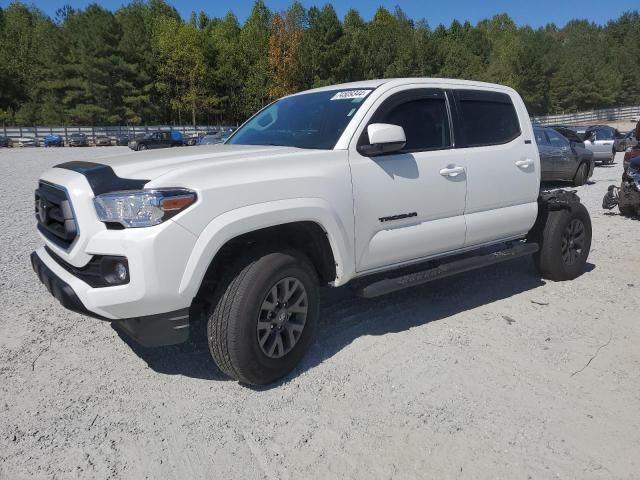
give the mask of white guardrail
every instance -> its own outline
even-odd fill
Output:
[[[209,125],[187,126],[150,125],[146,126],[102,126],[54,127],[35,126],[31,127],[0,127],[0,135],[13,139],[22,138],[42,138],[50,134],[62,135],[65,139],[70,135],[81,132],[88,136],[89,142],[94,143],[96,137],[105,135],[111,137],[119,135],[127,135],[131,136],[156,131],[176,130],[182,132],[185,137],[201,132],[229,128],[229,126],[215,125]],[[630,120],[640,120],[640,106],[634,106],[604,109],[568,114],[532,117],[532,122],[543,125],[563,124],[567,125],[578,124],[586,124],[607,121]]]
[[[596,123],[606,121],[633,120],[640,120],[640,106],[632,106],[628,107],[622,107],[596,110],[576,113],[536,117],[531,118],[533,122],[542,125],[555,125],[562,124],[566,125]]]
[[[50,134],[56,134],[66,138],[75,133],[84,133],[87,137],[90,143],[94,142],[96,137],[103,136],[114,137],[120,135],[126,135],[133,136],[150,132],[159,131],[168,131],[172,130],[181,132],[186,137],[200,132],[217,131],[231,127],[220,125],[176,126],[160,125],[150,126],[90,126],[68,127],[45,127],[41,126],[25,127],[0,127],[0,135],[13,139],[24,138],[43,138]]]

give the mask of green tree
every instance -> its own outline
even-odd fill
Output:
[[[371,78],[409,76],[439,76],[497,82],[515,87],[522,95],[531,112],[536,115],[640,103],[640,90],[635,70],[628,65],[640,55],[640,14],[636,11],[626,13],[602,26],[582,20],[574,20],[561,27],[551,24],[541,28],[519,27],[504,13],[476,23],[454,21],[447,27],[440,24],[431,29],[426,21],[414,21],[398,8],[392,12],[380,7],[370,21],[366,21],[352,8],[341,21],[331,5],[305,9],[299,1],[293,0],[287,12],[272,16],[263,0],[256,0],[248,19],[241,25],[232,13],[218,19],[196,11],[185,21],[167,0],[131,0],[113,13],[94,4],[82,9],[62,6],[51,19],[35,8],[16,0],[0,10],[0,119],[7,123],[181,123],[186,115],[192,121],[240,122],[276,96],[312,87]]]
[[[302,39],[300,55],[302,59],[301,63],[304,70],[301,87],[305,88],[329,85],[336,82],[337,66],[340,62],[344,51],[342,40],[343,36],[343,29],[339,19],[332,5],[328,4],[321,9],[312,6],[307,13],[308,26]]]
[[[118,49],[121,36],[121,29],[113,13],[94,4],[83,11],[78,11],[66,16],[62,26],[61,39],[63,47],[59,56],[62,65],[56,69],[52,88],[57,91],[68,116],[73,122],[90,124],[111,123],[118,123],[124,120],[123,96],[126,90],[121,82],[127,71],[126,65]]]
[[[242,74],[238,66],[242,61],[238,45],[239,41],[240,25],[235,15],[228,13],[223,19],[210,22],[206,27],[207,45],[207,51],[209,55],[210,69],[210,81],[217,99],[217,108],[211,112],[216,120],[221,123],[225,121],[234,123],[243,119],[241,95],[243,84]]]
[[[197,125],[197,112],[206,109],[211,98],[207,96],[207,67],[203,45],[203,34],[193,23],[183,23],[171,17],[160,17],[155,23],[153,32],[154,44],[160,59],[159,73],[162,79],[159,83],[159,89],[169,94],[169,103],[176,112],[190,111],[193,126]]]
[[[338,48],[341,53],[340,60],[333,66],[334,74],[336,81],[344,82],[361,80],[366,78],[365,71],[365,58],[367,54],[365,43],[367,36],[366,24],[358,12],[354,9],[350,9],[345,16],[343,23],[343,35],[339,41]]]
[[[266,104],[269,99],[268,89],[269,85],[269,71],[268,56],[271,16],[270,12],[262,0],[256,0],[249,16],[240,31],[239,36],[238,46],[241,57],[238,67],[244,80],[240,93],[240,113],[242,117],[246,118]]]
[[[158,63],[155,58],[152,39],[152,31],[154,20],[154,12],[148,5],[136,2],[123,7],[116,12],[116,19],[120,26],[121,34],[118,49],[124,63],[124,73],[117,83],[123,92],[122,102],[126,121],[131,124],[139,124],[151,122],[166,115],[162,110],[160,103],[160,97],[155,80],[158,74]]]
[[[39,104],[42,99],[43,87],[48,77],[49,54],[55,54],[56,42],[55,27],[52,21],[35,8],[17,2],[9,5],[0,15],[0,111],[4,111],[3,116],[9,122],[16,120],[23,124],[33,124],[39,120]]]
[[[545,59],[548,54],[548,45],[545,41],[544,33],[540,31],[534,31],[528,27],[521,31],[516,53],[512,59],[512,67],[515,77],[515,83],[514,87],[522,96],[531,115],[541,115],[549,111],[550,97],[550,67]]]

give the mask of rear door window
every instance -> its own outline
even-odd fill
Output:
[[[461,148],[505,144],[520,136],[521,129],[517,113],[510,96],[504,93],[472,90],[454,90],[457,101],[458,115],[456,126],[456,146]]]

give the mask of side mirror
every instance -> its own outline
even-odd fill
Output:
[[[364,156],[376,156],[394,152],[401,150],[406,145],[406,136],[402,127],[397,125],[376,123],[378,124],[370,124],[367,128],[367,132],[370,144],[358,146],[358,151]]]

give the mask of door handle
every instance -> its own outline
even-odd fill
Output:
[[[526,169],[534,164],[534,161],[531,159],[526,159],[524,160],[519,160],[515,162],[516,166],[522,169]],[[554,155],[557,155],[556,151],[555,153],[554,151]]]
[[[465,172],[465,168],[461,166],[456,166],[454,167],[449,167],[442,169],[441,169],[439,173],[443,176],[450,177],[455,177]]]

